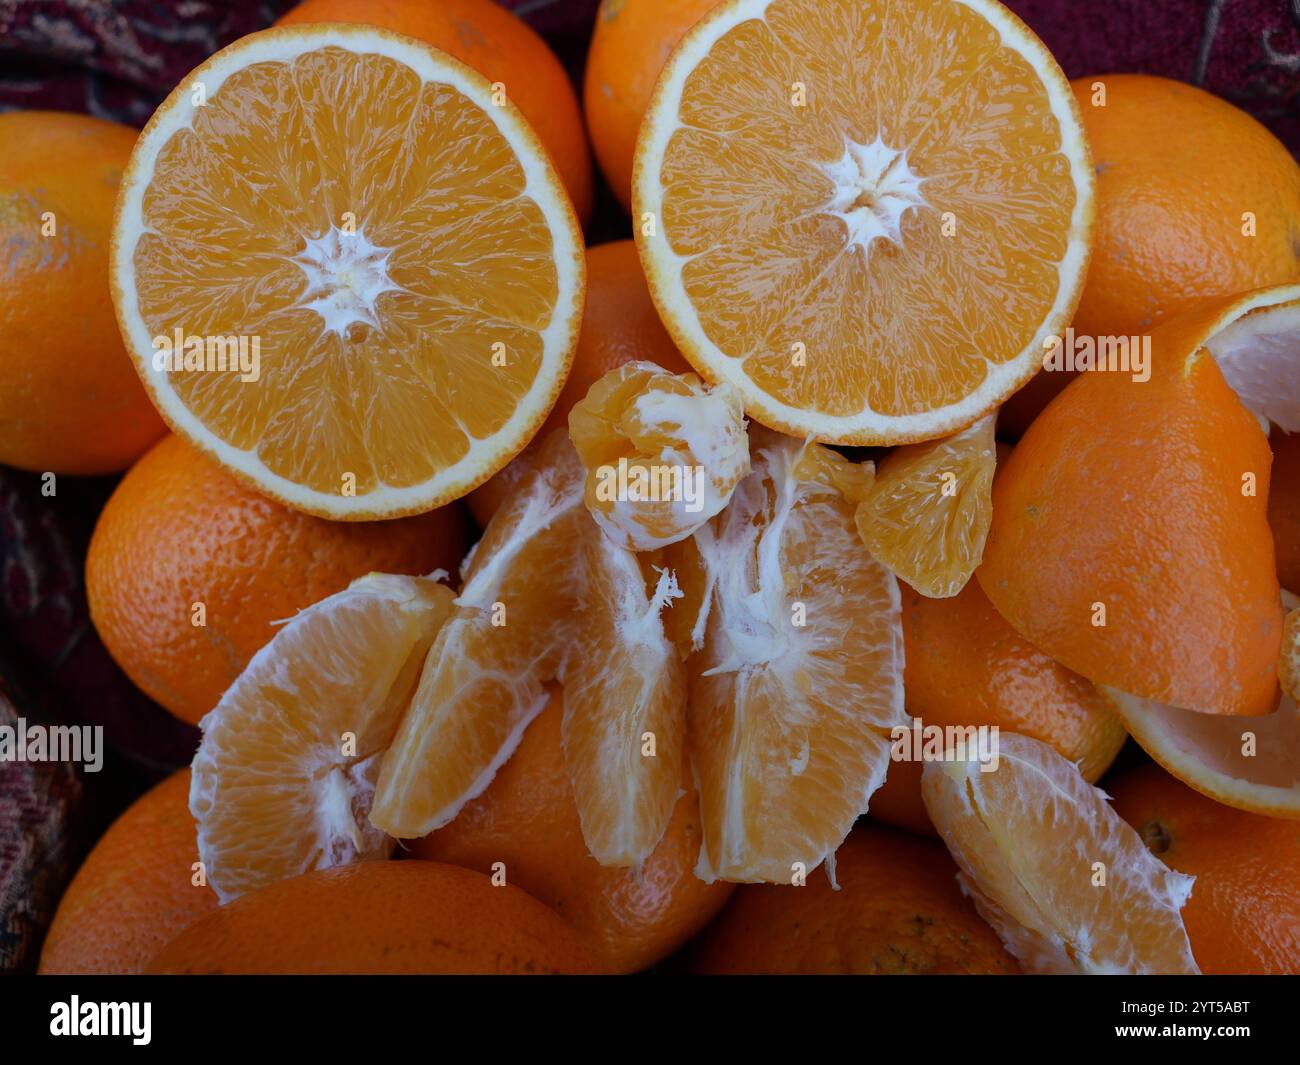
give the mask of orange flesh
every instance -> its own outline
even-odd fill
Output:
[[[169,373],[169,381],[186,407],[224,442],[255,453],[272,472],[318,491],[338,494],[343,473],[355,475],[357,493],[421,483],[465,456],[473,440],[499,431],[533,383],[541,364],[541,332],[550,322],[558,293],[552,238],[539,206],[524,194],[525,175],[509,144],[480,108],[448,84],[426,83],[396,60],[327,47],[292,60],[258,62],[233,74],[196,114],[192,128],[178,131],[162,148],[143,206],[144,232],[134,252],[140,309],[150,335],[260,336],[261,378],[250,384],[231,374],[190,370]],[[353,320],[342,332],[325,329],[323,315],[302,305],[312,300],[307,272],[294,260],[314,241],[348,226],[386,252],[387,287],[374,300],[374,324]],[[504,366],[492,364],[496,341],[509,353]]]
[[[664,230],[676,255],[691,257],[684,267],[684,286],[709,339],[765,391],[783,402],[841,417],[869,409],[896,416],[949,405],[975,390],[992,364],[1008,361],[1024,351],[1056,298],[1076,194],[1060,131],[1038,73],[982,17],[963,5],[919,0],[887,7],[842,0],[775,0],[763,18],[742,22],[722,37],[684,82],[679,127],[667,144],[661,169]],[[847,224],[826,210],[837,189],[825,169],[845,159],[846,142],[865,147],[880,139],[892,160],[873,190],[843,204],[871,211],[907,169],[920,180],[919,192],[906,191],[899,238],[855,243]],[[807,368],[793,367],[790,353],[797,342],[807,346]],[[807,86],[806,107],[790,106],[794,83]],[[942,232],[948,211],[957,225],[956,236]]]

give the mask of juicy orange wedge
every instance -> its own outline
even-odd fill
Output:
[[[123,335],[151,396],[170,425],[261,491],[297,508],[331,518],[373,518],[422,511],[463,494],[504,465],[540,426],[563,383],[576,341],[586,275],[580,230],[548,156],[513,105],[497,106],[489,83],[456,60],[414,40],[364,25],[284,27],[244,37],[203,63],[164,101],[142,134],[122,182],[112,256],[114,299]]]
[[[253,659],[201,724],[203,739],[193,762],[190,805],[198,826],[198,849],[210,884],[223,902],[274,882],[312,870],[388,855],[391,841],[366,821],[380,762],[406,710],[429,647],[451,611],[452,592],[443,585],[425,578],[371,574],[298,614]]]
[[[933,599],[957,596],[980,563],[992,515],[991,488],[996,462],[993,415],[988,415],[953,437],[897,448],[880,462],[871,494],[857,509],[855,519],[861,539],[873,556],[920,593]]]
[[[587,471],[585,502],[597,523],[611,540],[635,551],[651,551],[684,539],[724,508],[740,478],[749,471],[748,441],[739,393],[729,385],[705,387],[694,374],[674,375],[649,362],[632,362],[616,368],[597,381],[569,413],[569,433]]]
[[[1168,868],[1147,849],[1138,833],[1115,813],[1102,792],[1085,781],[1076,767],[1043,742],[1024,736],[1002,733],[995,767],[986,773],[977,761],[927,761],[922,774],[923,798],[932,820],[959,865],[962,887],[1026,971],[1042,973],[1198,973],[1180,912],[1191,893],[1193,879]]]
[[[1065,330],[1081,290],[1092,230],[1094,174],[1073,92],[1043,43],[995,0],[897,0],[886,5],[853,0],[731,0],[719,4],[686,35],[666,64],[641,128],[632,183],[637,240],[655,302],[680,351],[705,378],[736,385],[750,417],[792,435],[845,444],[907,443],[951,434],[992,409],[1040,369],[1044,340]]]
[[[752,472],[740,483],[727,510],[695,536],[708,578],[706,636],[694,668],[689,710],[690,738],[700,795],[704,843],[696,873],[706,880],[790,882],[825,861],[833,865],[833,854],[886,776],[890,755],[890,730],[908,723],[903,704],[903,651],[899,589],[892,575],[863,551],[853,524],[854,509],[869,488],[870,472],[829,450],[751,427]]]

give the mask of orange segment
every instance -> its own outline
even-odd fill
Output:
[[[1279,680],[1285,695],[1294,700],[1300,700],[1300,606],[1287,613],[1284,623],[1283,636],[1278,668]]]
[[[684,539],[724,508],[740,478],[749,471],[748,441],[739,393],[727,384],[706,388],[694,374],[673,375],[650,362],[629,362],[602,377],[569,414],[569,433],[587,471],[584,497],[588,509],[608,538],[632,550],[650,551]]]
[[[959,866],[962,886],[1025,970],[1042,973],[1198,973],[1180,913],[1192,890],[1192,878],[1169,870],[1147,850],[1138,834],[1111,809],[1104,793],[1088,784],[1073,765],[1041,741],[1009,733],[1001,736],[999,763],[987,773],[974,761],[927,761],[923,773],[923,794],[929,814]]]
[[[933,442],[902,447],[887,455],[878,466],[875,483],[867,500],[858,507],[855,520],[861,539],[873,556],[919,592],[934,599],[958,595],[980,562],[992,514],[991,487],[996,461],[993,415],[988,415],[956,435]]]
[[[696,534],[710,584],[706,636],[691,689],[689,721],[695,771],[700,791],[704,843],[697,872],[704,879],[790,883],[800,867],[808,872],[833,854],[884,779],[889,760],[890,728],[906,724],[902,686],[903,658],[898,585],[890,574],[862,550],[853,523],[854,507],[867,491],[870,474],[832,451],[751,428],[754,466],[721,516]]]
[[[395,838],[421,837],[449,822],[469,800],[481,793],[517,745],[526,726],[546,704],[544,682],[558,678],[565,654],[575,638],[580,575],[573,552],[581,526],[594,527],[582,507],[582,469],[565,435],[558,430],[545,440],[516,494],[501,506],[464,564],[462,589],[452,614],[430,650],[414,698],[381,768],[371,815],[372,823]]]
[[[1243,382],[1252,367],[1266,380],[1280,380],[1287,364],[1272,353],[1282,348],[1267,309],[1290,321],[1289,306],[1300,299],[1300,286],[1288,286],[1206,303],[1152,332],[1150,380],[1115,372],[1083,373],[1032,424],[994,479],[992,524],[977,578],[1000,615],[1041,650],[1089,679],[1155,702],[1208,713],[1266,714],[1276,706],[1276,667],[1282,620],[1271,530],[1267,522],[1271,453],[1258,422],[1224,377]],[[1233,342],[1232,368],[1221,372],[1215,355],[1225,337]],[[1254,348],[1232,324],[1248,323],[1261,340]]]
[[[211,713],[202,720],[203,740],[193,762],[190,806],[198,825],[199,852],[209,882],[223,902],[268,884],[312,870],[386,855],[391,842],[366,821],[379,764],[411,697],[425,655],[451,609],[452,593],[445,586],[424,578],[370,574],[300,613],[257,653]]]
[[[126,173],[114,236],[113,279],[119,322],[149,392],[171,425],[262,491],[303,510],[334,518],[383,517],[429,509],[479,484],[522,448],[555,401],[571,358],[582,301],[584,265],[577,222],[545,152],[513,106],[496,107],[487,81],[444,53],[371,26],[317,25],[273,30],[243,38],[204,63],[160,108],[142,135]],[[169,365],[164,345],[180,336],[186,352],[194,336],[207,356]],[[246,356],[239,372],[223,369],[225,349],[203,338],[230,338]]]
[[[1064,330],[1080,292],[1092,227],[1093,173],[1073,93],[1045,47],[1006,9],[992,0],[905,0],[882,6],[851,0],[728,0],[709,13],[686,35],[664,68],[639,136],[632,190],[638,243],[656,303],[682,353],[707,379],[735,384],[751,417],[785,432],[840,443],[906,443],[953,433],[988,411],[1037,372],[1044,338]]]

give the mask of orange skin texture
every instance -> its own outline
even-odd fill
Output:
[[[1196,962],[1205,974],[1294,974],[1300,971],[1300,821],[1265,817],[1225,806],[1192,790],[1154,764],[1138,767],[1109,784],[1116,811],[1141,834],[1150,849],[1170,867],[1197,878],[1182,915]]]
[[[43,946],[39,972],[59,974],[138,974],[157,952],[183,930],[218,907],[218,899],[210,887],[193,885],[193,864],[199,860],[195,824],[188,807],[191,770],[183,769],[162,781],[121,814],[95,846],[65,892]]]
[[[371,571],[424,574],[441,567],[454,574],[467,548],[467,522],[456,504],[422,515],[385,522],[332,522],[295,511],[255,493],[181,438],[170,434],[142,458],[121,481],[100,515],[87,556],[86,582],[92,622],[116,661],[139,687],[179,718],[194,723],[210,710],[252,657],[277,631],[274,625]],[[205,603],[206,626],[192,625],[192,604]]]
[[[1072,323],[1078,335],[1142,335],[1201,301],[1300,279],[1300,166],[1281,142],[1253,117],[1206,91],[1184,83],[1146,75],[1114,74],[1075,79],[1072,84],[1096,167],[1096,227],[1086,283]],[[998,430],[1019,437],[1043,408],[1071,381],[1073,373],[1041,373],[1005,404]],[[1106,85],[1106,106],[1092,106],[1092,85],[1099,81]],[[1242,235],[1242,214],[1249,211],[1256,215],[1256,236]]]
[[[1300,433],[1288,434],[1274,426],[1269,439],[1273,452],[1273,467],[1267,514],[1269,523],[1273,531],[1279,581],[1282,587],[1293,592],[1300,588]]]
[[[996,610],[1033,644],[1085,678],[1163,703],[1210,713],[1265,714],[1276,708],[1276,665],[1283,621],[1271,533],[1265,516],[1272,454],[1255,418],[1242,406],[1206,350],[1188,360],[1229,314],[1237,299],[1210,302],[1152,333],[1152,378],[1140,384],[1124,373],[1083,373],[1035,421],[994,478],[992,524],[977,578]],[[1106,604],[1106,625],[1092,625],[1093,603]],[[1256,496],[1243,496],[1243,473],[1257,477]]]
[[[630,213],[633,163],[638,132],[658,79],[669,56],[690,28],[721,0],[601,0],[587,59],[583,103],[590,139],[600,167],[619,203]]]
[[[834,891],[822,870],[815,871],[803,888],[783,885],[742,885],[725,911],[706,932],[693,956],[693,970],[708,974],[1015,974],[1020,968],[958,888],[956,865],[940,843],[859,822],[836,853],[837,878],[842,890]]]
[[[587,851],[565,766],[561,736],[562,698],[557,689],[547,707],[527,729],[518,748],[482,795],[468,804],[448,826],[412,844],[414,857],[460,865],[490,874],[494,862],[504,862],[507,879],[551,907],[586,936],[594,952],[615,972],[635,972],[665,958],[703,928],[725,904],[736,885],[719,882],[707,885],[693,875],[701,841],[697,799],[688,779],[663,839],[640,871],[600,866]]]
[[[1065,668],[1028,642],[1000,617],[974,579],[953,599],[928,599],[901,582],[906,663],[904,687],[908,712],[927,725],[987,725],[1039,739],[1079,766],[1088,781],[1100,779],[1122,746],[1127,735],[1122,723],[1088,681]],[[919,832],[935,834],[920,793],[921,761],[893,761],[885,785],[870,798],[870,815],[888,823]]]
[[[608,372],[628,362],[642,360],[652,362],[673,373],[694,372],[673,343],[655,309],[633,240],[622,240],[587,248],[588,289],[582,325],[571,371],[552,411],[534,439],[540,442],[553,428],[567,428],[569,410],[586,395],[591,386]],[[467,497],[468,507],[479,525],[484,527],[503,499],[517,483],[524,465],[517,459]]]
[[[487,876],[459,867],[430,862],[374,861],[305,873],[238,898],[182,933],[154,958],[147,972],[180,974],[527,974],[600,972],[577,932],[555,913],[517,887],[493,885]]]
[[[591,215],[594,192],[592,167],[577,95],[561,63],[539,35],[511,12],[489,0],[305,0],[280,18],[276,25],[333,22],[369,24],[422,40],[462,61],[494,83],[504,83],[507,97],[516,104],[551,156],[583,226]]]
[[[137,135],[130,127],[86,116],[42,111],[13,111],[0,117],[0,310],[0,463],[40,472],[99,474],[123,470],[165,432],[122,344],[113,309],[109,281],[109,245],[117,190]],[[44,213],[52,213],[56,232],[43,237]]]

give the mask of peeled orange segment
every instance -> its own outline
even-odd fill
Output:
[[[371,574],[298,614],[261,649],[201,724],[203,739],[193,762],[190,807],[197,822],[199,853],[211,885],[223,902],[271,883],[315,869],[386,856],[391,842],[366,821],[380,761],[410,700],[426,653],[452,608],[452,592],[444,586],[426,578]]]
[[[114,298],[121,330],[153,400],[171,426],[265,493],[305,511],[332,518],[373,518],[422,511],[463,494],[504,465],[540,426],[563,383],[576,341],[585,281],[581,231],[546,153],[513,106],[494,106],[490,84],[459,62],[413,40],[368,26],[314,25],[276,29],[244,37],[206,61],[164,102],[141,135],[122,183],[112,256]],[[231,371],[230,359],[241,351],[246,360]],[[179,338],[181,360],[166,359]]]
[[[788,882],[831,857],[886,776],[890,753],[890,729],[908,724],[903,703],[903,651],[899,587],[888,571],[863,551],[853,523],[854,508],[868,489],[869,474],[832,451],[751,427],[754,470],[740,483],[727,510],[696,537],[712,585],[706,635],[688,711],[695,774],[699,786],[704,840],[696,873],[704,880]]]
[[[636,554],[612,542],[589,520],[579,548],[584,568],[580,635],[564,669],[565,708],[562,731],[566,764],[587,848],[596,860],[606,866],[641,866],[662,839],[680,795],[686,725],[686,670],[665,630],[663,616],[681,596],[672,572],[660,568],[649,584]]]
[[[1284,306],[1300,300],[1300,286],[1286,286],[1206,302],[1158,327],[1150,336],[1149,379],[1104,370],[1079,375],[1032,423],[994,477],[992,522],[977,578],[998,613],[1035,646],[1085,678],[1157,703],[1213,714],[1266,715],[1277,706],[1276,670],[1282,625],[1274,542],[1267,515],[1272,455],[1258,419],[1233,388],[1251,368],[1284,392],[1283,336],[1300,347],[1300,334],[1279,332],[1253,346],[1243,329],[1282,324],[1291,316]],[[1232,342],[1231,370],[1220,368],[1224,336]]]
[[[988,415],[958,434],[932,442],[900,447],[881,460],[870,496],[858,508],[855,519],[861,539],[873,556],[920,593],[934,599],[958,595],[980,563],[992,513],[991,486],[996,463],[994,432],[995,415]]]
[[[704,386],[694,374],[674,375],[649,362],[632,362],[616,368],[597,381],[569,415],[570,435],[587,470],[585,503],[599,526],[616,543],[636,551],[651,551],[685,538],[724,508],[738,480],[749,471],[748,443],[740,395],[732,385]]]
[[[1025,970],[1040,973],[1198,974],[1180,911],[1192,892],[1193,878],[1173,871],[1152,855],[1136,832],[1113,811],[1103,792],[1087,783],[1075,766],[1042,741],[1003,732],[996,769],[985,773],[977,761],[928,761],[923,768],[922,787],[927,811],[961,869],[959,883]]]
[[[1300,700],[1300,604],[1289,612],[1285,618],[1278,670],[1280,683],[1284,694],[1294,700]]]
[[[529,460],[532,467],[512,496],[498,509],[464,565],[462,589],[453,612],[431,647],[408,711],[382,764],[371,814],[371,823],[396,838],[422,837],[448,823],[468,801],[480,794],[516,747],[525,728],[546,704],[545,683],[559,677],[565,655],[574,642],[581,571],[574,549],[584,528],[596,531],[582,504],[582,468],[563,430],[555,430]]]
[[[708,379],[736,385],[752,418],[793,435],[852,445],[916,442],[956,432],[996,406],[1038,371],[1045,339],[1064,331],[1080,293],[1092,230],[1094,176],[1074,96],[1047,48],[996,0],[903,0],[885,5],[852,0],[727,0],[689,31],[665,66],[639,135],[633,184],[638,245],[659,311],[684,356]]]

